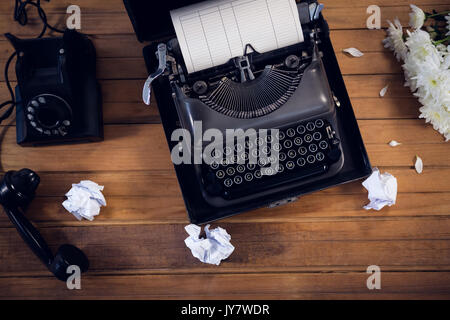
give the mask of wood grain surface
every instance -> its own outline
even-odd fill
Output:
[[[138,42],[121,0],[62,0],[43,3],[51,24],[63,25],[67,5],[78,4],[82,11],[82,31],[91,35],[98,52],[98,74],[102,87],[104,103],[105,141],[100,143],[32,148],[22,148],[15,144],[15,119],[11,117],[0,126],[0,172],[28,167],[38,171],[42,182],[27,215],[40,230],[54,251],[62,243],[73,243],[85,251],[91,262],[91,269],[82,279],[82,290],[70,290],[47,272],[21,239],[4,214],[0,214],[0,299],[51,299],[302,299],[450,299],[450,152],[448,143],[418,116],[419,103],[405,87],[400,65],[381,43],[386,30],[366,30],[366,7],[374,3],[381,6],[383,29],[387,20],[397,16],[407,25],[410,1],[326,0],[324,14],[330,25],[333,44],[372,164],[396,176],[399,184],[398,204],[378,212],[368,212],[361,208],[367,203],[367,193],[359,181],[306,196],[286,206],[273,209],[261,209],[226,219],[214,224],[226,228],[237,250],[219,266],[204,265],[194,258],[184,244],[187,217],[156,107],[147,107],[140,101],[142,85],[147,75],[142,56],[143,44]],[[104,185],[108,205],[93,222],[76,220],[60,205],[71,184],[88,178]],[[30,26],[21,27],[12,20],[13,1],[0,1],[0,31],[25,36],[37,35],[41,26],[34,13],[30,13]],[[379,265],[382,271],[382,289],[371,291],[366,286],[368,265]],[[448,10],[450,6],[446,0],[418,0],[414,3],[425,9]],[[12,51],[9,43],[2,38],[0,42],[0,65],[4,64]],[[366,53],[361,59],[353,58],[341,52],[346,47],[355,47]],[[421,155],[425,165],[423,174],[418,175],[413,168],[415,155]],[[0,101],[9,99],[2,72],[0,76]],[[392,139],[403,144],[395,149],[387,146]],[[385,98],[379,98],[379,90],[389,84]],[[14,71],[10,70],[10,79],[15,80]]]

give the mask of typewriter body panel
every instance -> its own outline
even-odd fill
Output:
[[[181,55],[177,48],[175,33],[165,34],[164,42],[167,46],[167,68],[164,74],[153,82],[153,91],[161,116],[170,150],[174,150],[179,143],[170,139],[175,129],[184,128],[194,136],[196,120],[202,122],[202,134],[209,129],[217,129],[225,135],[226,129],[268,129],[278,129],[276,138],[279,145],[279,162],[274,175],[260,175],[263,164],[247,165],[251,142],[259,144],[259,134],[247,140],[239,159],[237,150],[231,150],[235,162],[216,162],[205,164],[175,164],[176,171],[190,219],[194,223],[203,223],[253,209],[285,202],[302,195],[365,177],[372,171],[328,35],[328,26],[321,15],[316,23],[302,20],[305,42],[268,53],[252,52],[244,56],[250,63],[254,76],[242,81],[242,66],[233,61],[223,65],[191,74],[186,72]],[[142,19],[137,12],[143,9],[134,6],[135,1],[124,1],[140,40],[155,40],[153,35],[143,32]],[[144,56],[150,74],[159,66],[157,55],[159,41],[144,48]],[[193,141],[192,148],[205,149],[206,141],[197,145]],[[230,150],[223,148],[223,157],[229,156]],[[293,56],[297,58],[294,64],[288,62],[288,58]],[[170,9],[176,8],[178,4],[173,3]]]

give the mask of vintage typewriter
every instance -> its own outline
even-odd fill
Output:
[[[260,54],[249,42],[242,54],[231,59],[226,63],[193,73],[187,71],[179,43],[172,29],[165,35],[160,25],[168,25],[168,21],[160,20],[156,28],[161,38],[167,36],[164,41],[151,44],[144,49],[144,56],[151,74],[144,87],[143,98],[146,103],[150,103],[150,92],[152,84],[172,154],[178,148],[180,152],[200,150],[203,158],[206,154],[212,158],[197,164],[194,160],[194,154],[189,154],[194,164],[184,163],[175,166],[191,221],[195,223],[202,223],[263,206],[275,206],[293,201],[300,195],[367,176],[370,172],[370,166],[329,38],[327,25],[320,12],[323,7],[314,1],[305,1],[297,4],[304,37],[303,42]],[[184,128],[193,137],[200,132],[201,136],[210,129],[218,130],[226,138],[228,129],[241,129],[241,136],[234,137],[232,143],[219,143],[212,148],[213,143],[186,139],[182,143],[171,140],[174,130]],[[161,40],[150,37],[151,28],[141,15],[146,6],[138,1],[124,1],[140,40]],[[167,11],[191,3],[186,1],[167,3]],[[201,129],[195,126],[200,120]]]

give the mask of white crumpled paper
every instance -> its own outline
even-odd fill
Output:
[[[225,229],[218,227],[212,230],[209,230],[210,225],[205,226],[206,238],[199,238],[201,231],[201,227],[193,224],[185,226],[185,230],[190,235],[185,240],[185,244],[191,251],[194,257],[195,257],[204,263],[219,265],[221,261],[229,257],[235,249],[233,245],[230,243],[231,237]]]
[[[74,215],[78,220],[82,220],[83,217],[88,220],[93,221],[95,216],[99,215],[101,206],[106,206],[106,201],[102,193],[104,186],[100,186],[96,183],[88,180],[84,180],[77,184],[72,184],[72,187],[66,195],[68,199],[62,203],[65,209]]]
[[[363,208],[367,210],[373,209],[378,211],[382,209],[385,205],[391,206],[395,204],[397,195],[397,180],[395,177],[388,173],[381,174],[377,168],[374,168],[372,175],[363,182],[363,186],[368,190],[368,198],[371,202]]]

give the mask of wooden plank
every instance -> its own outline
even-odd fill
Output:
[[[37,193],[41,197],[59,197],[57,201],[61,200],[73,183],[88,179],[95,181],[105,186],[105,194],[107,198],[112,197],[150,197],[153,199],[161,199],[169,195],[177,198],[181,198],[180,192],[174,171],[140,171],[131,170],[127,171],[100,171],[96,172],[92,171],[80,172],[75,171],[55,172],[46,172],[38,171],[41,178],[41,183]],[[399,180],[399,193],[411,193],[450,192],[450,186],[447,181],[450,174],[450,168],[427,169],[419,175],[411,168],[387,168],[379,167],[382,172],[386,171],[394,175]],[[363,200],[365,201],[366,192],[359,181],[328,189],[320,192],[323,197],[327,197],[332,194],[337,195],[364,195]],[[421,199],[426,199],[426,194]]]
[[[146,299],[228,299],[232,300],[239,299],[372,299],[448,299],[450,290],[450,272],[382,272],[382,290],[367,290],[366,283],[368,275],[362,266],[359,272],[341,273],[294,273],[236,274],[218,274],[206,275],[202,274],[178,275],[125,275],[121,276],[101,275],[85,275],[82,279],[82,290],[68,290],[64,284],[53,278],[47,277],[32,278],[14,277],[1,279],[3,285],[0,289],[0,298],[5,299]]]
[[[384,266],[425,266],[446,267],[450,266],[449,218],[425,218],[394,220],[387,219],[352,221],[339,220],[333,221],[303,221],[299,223],[219,223],[232,235],[232,242],[236,249],[232,256],[222,263],[221,272],[241,272],[250,266],[255,273],[260,268],[276,268],[281,272],[286,268],[336,266],[349,267],[375,265]],[[71,243],[82,249],[89,258],[91,271],[112,272],[143,269],[150,270],[169,270],[176,273],[177,269],[200,268],[204,270],[217,270],[216,266],[204,265],[193,256],[183,242],[187,235],[184,229],[184,224],[167,224],[67,227],[49,228],[41,227],[40,231],[53,250],[63,243]],[[32,256],[30,250],[14,228],[0,228],[0,244],[2,261],[8,261],[0,265],[0,273],[11,273],[46,272],[38,258]]]
[[[337,53],[338,61],[343,75],[352,74],[393,74],[402,73],[401,66],[390,52],[369,52],[360,58],[355,58],[341,52]],[[146,78],[148,74],[143,58],[101,58],[97,60],[97,78],[101,80],[120,79],[142,79]],[[9,68],[9,79],[12,81],[16,79],[14,67]],[[0,65],[4,65],[7,61],[0,58]],[[0,78],[4,82],[3,74]]]
[[[450,192],[430,193],[404,193],[402,177],[398,177],[402,191],[398,194],[396,206],[388,207],[379,212],[368,212],[361,207],[368,202],[366,192],[362,190],[357,194],[338,194],[322,192],[301,197],[297,202],[282,207],[260,209],[220,221],[222,223],[277,223],[284,222],[289,223],[322,220],[333,221],[340,220],[377,219],[392,218],[410,219],[417,217],[425,217],[446,216],[450,215]],[[188,219],[183,200],[178,189],[171,193],[161,193],[145,196],[112,196],[106,195],[108,206],[103,208],[100,214],[93,222],[89,222],[89,226],[106,225],[120,225],[161,224],[175,223],[188,224]],[[66,199],[62,195],[67,187],[63,187],[58,197],[39,197],[35,199],[26,214],[29,219],[41,227],[86,226],[86,222],[79,222],[60,205]],[[6,215],[0,214],[0,227],[8,227],[12,226]],[[149,184],[149,192],[158,189]],[[108,193],[108,186],[104,192]],[[152,182],[157,185],[157,180]]]
[[[82,15],[82,26],[81,31],[88,34],[133,34],[134,32],[129,17],[122,8],[120,12],[87,12]],[[361,7],[352,7],[350,11],[348,7],[333,7],[325,9],[324,15],[331,29],[366,29],[366,22],[368,15],[366,12],[367,6]],[[23,27],[14,22],[11,14],[2,13],[0,16],[0,29],[22,37],[27,36],[36,36],[38,32],[36,30],[42,25],[39,19],[34,15],[29,17],[29,26]],[[398,16],[402,24],[406,26],[409,20],[409,8],[403,4],[403,6],[381,7],[382,20],[382,27],[386,28],[388,24],[385,20],[392,20]],[[64,27],[66,15],[65,10],[56,14],[47,16],[50,24],[60,28]],[[421,7],[426,11],[430,12],[434,9],[438,11],[444,11],[449,9],[448,3],[443,5],[427,5]]]
[[[65,13],[66,9],[69,5],[76,5],[80,6],[82,12],[125,12],[123,0],[109,0],[108,2],[98,1],[94,2],[90,0],[60,0],[56,1],[54,0],[49,2],[43,2],[42,8],[47,12]],[[370,0],[324,0],[320,2],[324,4],[326,9],[331,8],[349,8],[362,7],[366,8],[375,3]],[[409,6],[410,2],[409,0],[399,0],[394,3],[388,0],[378,0],[375,4],[382,7],[397,6]],[[446,0],[416,0],[415,4],[419,6],[429,5],[434,5],[447,4]],[[6,2],[7,1],[0,3],[0,12],[13,12],[14,7],[14,3]]]
[[[29,159],[33,159],[33,166],[36,171],[92,171],[131,170],[172,170],[170,156],[161,125],[156,124],[112,125],[105,126],[105,141],[88,144],[49,146],[34,148],[23,148],[16,144],[15,127],[2,127],[3,137],[1,159],[4,170],[21,168],[29,166]],[[362,135],[367,138],[366,145],[374,166],[412,166],[415,155],[419,154],[424,160],[425,170],[434,166],[447,167],[450,163],[449,145],[444,142],[442,137],[429,126],[424,126],[422,120],[360,120]],[[387,143],[393,139],[403,143],[400,147],[392,148]]]

